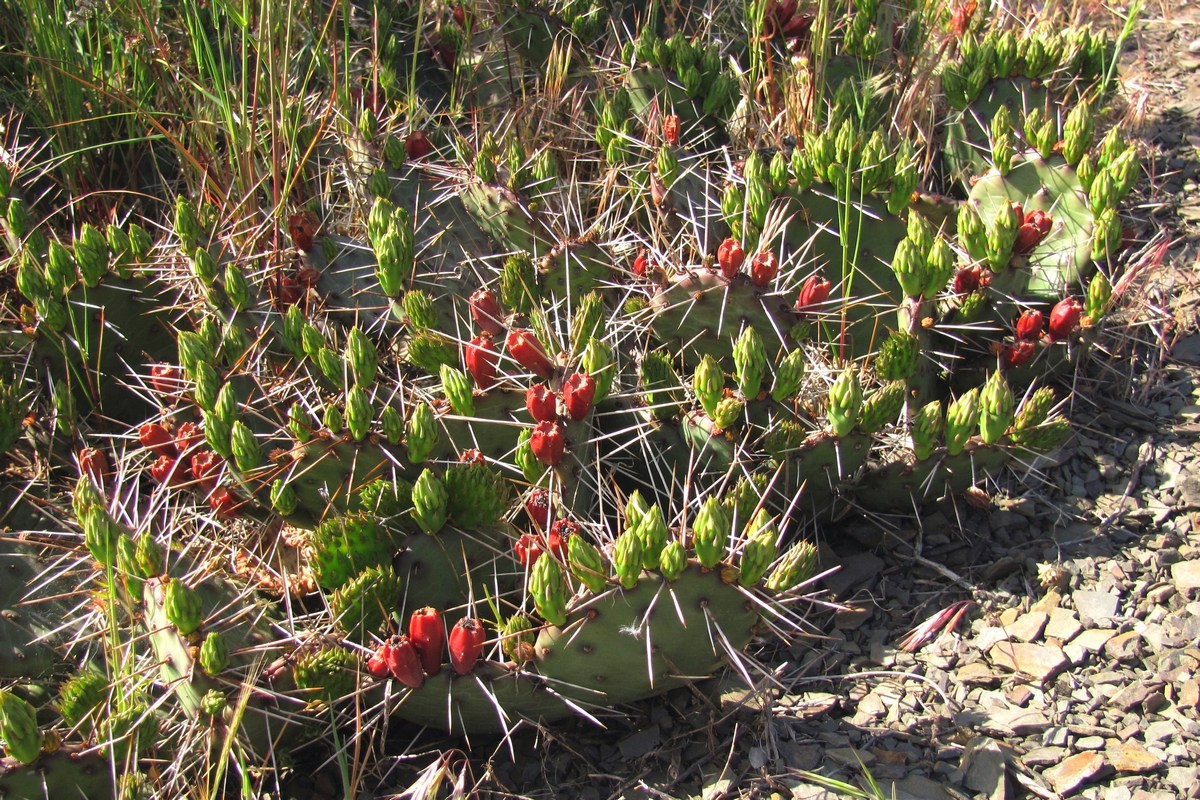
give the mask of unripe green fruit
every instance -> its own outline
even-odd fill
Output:
[[[474,416],[475,410],[473,392],[470,381],[466,375],[460,370],[447,364],[442,364],[440,371],[440,376],[445,394],[456,414],[467,417]]]
[[[835,381],[830,389],[827,415],[832,433],[839,437],[848,435],[857,423],[863,397],[862,389],[855,369],[851,366],[845,369]]]
[[[893,381],[872,393],[862,404],[857,427],[863,432],[872,434],[881,430],[887,425],[896,421],[904,405],[906,385],[901,381]]]
[[[717,404],[722,398],[724,387],[724,376],[721,370],[719,363],[712,355],[706,354],[697,367],[694,374],[692,385],[698,400],[701,406],[710,418],[714,415]]]
[[[676,540],[672,540],[664,546],[659,555],[658,570],[667,581],[675,581],[682,575],[687,566],[687,556],[682,544]]]
[[[219,631],[209,631],[202,643],[200,649],[198,663],[201,669],[210,676],[215,676],[224,670],[229,665],[229,649],[225,638]]]
[[[756,328],[747,325],[732,348],[735,367],[735,375],[739,390],[747,401],[754,399],[760,391],[763,377],[767,368],[767,361],[764,344]]]
[[[987,444],[999,443],[1013,420],[1014,397],[1011,389],[1000,370],[995,370],[985,384],[979,398],[980,434],[983,441]]]
[[[816,571],[818,556],[817,548],[809,541],[801,541],[791,547],[768,577],[766,583],[767,588],[775,592],[785,592],[803,584],[813,577]]]
[[[725,507],[717,497],[709,496],[701,507],[693,523],[693,539],[692,544],[698,559],[703,567],[711,569],[721,562],[725,556],[730,536],[732,525],[729,515]]]
[[[348,390],[346,401],[346,422],[352,438],[356,441],[362,441],[367,435],[374,417],[374,410],[366,393],[361,386],[355,385]]]
[[[922,407],[915,415],[912,424],[912,437],[914,454],[918,460],[924,460],[930,457],[941,441],[945,428],[945,424],[940,401],[933,401]]]
[[[780,403],[790,400],[797,395],[801,387],[805,370],[804,352],[798,349],[788,353],[776,368],[775,380],[771,392],[772,399]]]
[[[751,532],[744,546],[738,566],[739,570],[738,581],[744,587],[749,588],[755,585],[761,580],[776,557],[779,532],[769,512],[763,507],[753,518],[746,529]]]
[[[550,553],[542,553],[532,568],[529,582],[531,595],[539,615],[552,625],[562,625],[566,623],[567,602],[569,595],[568,585],[561,566]]]
[[[84,284],[89,288],[96,287],[109,269],[109,255],[108,244],[102,232],[96,227],[90,223],[85,223],[82,228],[74,244],[75,257]]]
[[[298,505],[298,498],[294,489],[282,478],[278,478],[272,484],[270,495],[271,505],[280,515],[288,516],[294,513]]]
[[[659,507],[656,503],[648,509],[640,518],[634,531],[641,541],[642,549],[642,565],[644,569],[649,570],[657,569],[659,564],[659,556],[669,536],[669,530]]]
[[[43,736],[37,725],[35,710],[27,701],[7,691],[0,691],[0,739],[4,740],[5,750],[9,756],[22,764],[28,765],[34,762],[41,753]]]
[[[602,593],[606,587],[606,572],[602,556],[599,550],[580,535],[573,535],[567,540],[568,564],[573,575],[594,594]]]
[[[432,407],[423,402],[416,405],[407,425],[406,445],[409,461],[414,464],[419,464],[425,461],[436,445],[438,440],[438,432]]]
[[[634,530],[627,530],[619,536],[614,544],[612,560],[614,568],[614,573],[621,586],[626,589],[631,589],[635,587],[640,579],[643,563],[642,540]]]
[[[196,631],[203,621],[200,595],[178,579],[166,579],[165,583],[164,606],[164,612],[168,620],[179,629],[180,634],[187,636]]]
[[[437,533],[444,525],[448,518],[449,498],[443,482],[430,469],[424,469],[413,486],[413,518],[417,525],[428,534]]]
[[[980,412],[979,395],[979,388],[975,387],[960,396],[949,404],[946,414],[946,444],[947,452],[951,455],[956,455],[961,452],[966,442],[974,432],[978,421]]]
[[[732,429],[741,418],[746,404],[740,397],[726,397],[719,401],[711,418],[715,427],[719,430],[724,431]]]
[[[230,262],[227,266],[225,271],[224,290],[232,306],[238,311],[243,311],[249,306],[250,296],[250,289],[243,271],[235,262]]]
[[[233,422],[230,429],[230,440],[231,450],[238,470],[245,473],[255,469],[262,464],[262,452],[252,431],[240,420],[240,419]]]

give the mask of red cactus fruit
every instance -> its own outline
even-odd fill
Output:
[[[554,367],[545,350],[532,331],[527,329],[518,329],[508,332],[506,339],[506,348],[509,355],[523,367],[543,379],[548,380],[553,376]]]
[[[141,444],[159,456],[175,457],[177,453],[172,435],[164,426],[158,423],[146,423],[139,428],[138,437]]]
[[[1052,219],[1044,211],[1038,210],[1027,215],[1019,228],[1014,244],[1014,253],[1018,255],[1027,255],[1048,235],[1052,227]]]
[[[562,459],[565,452],[565,436],[561,425],[555,421],[542,421],[535,426],[530,439],[530,445],[534,455],[540,462],[548,466],[556,466]]]
[[[215,488],[218,480],[220,471],[223,464],[223,457],[210,450],[205,450],[191,455],[190,465],[192,475],[197,482],[200,489],[205,490],[211,490]]]
[[[596,385],[594,378],[590,374],[577,372],[571,374],[564,383],[562,393],[568,416],[575,421],[579,421],[585,418],[591,409],[595,395]]]
[[[217,487],[208,495],[208,503],[213,512],[221,519],[231,519],[236,518],[243,503],[237,494],[223,487]]]
[[[529,533],[523,533],[514,544],[514,554],[523,568],[530,568],[544,551],[543,542],[540,537]]]
[[[1001,353],[1002,366],[1006,369],[1018,367],[1032,360],[1036,352],[1036,346],[1035,341],[1024,339],[1019,339]]]
[[[103,485],[111,471],[110,463],[105,452],[94,447],[86,447],[79,451],[78,458],[81,474],[88,475],[95,484],[99,486]]]
[[[428,606],[417,610],[411,615],[408,633],[409,638],[417,652],[424,672],[429,676],[436,675],[440,669],[442,654],[446,637],[440,614],[435,608]]]
[[[390,637],[381,653],[392,677],[404,685],[414,689],[420,688],[424,681],[424,675],[419,654],[408,636],[402,634]]]
[[[312,211],[307,209],[288,216],[287,222],[288,234],[297,249],[308,252],[312,250],[315,236],[320,228],[320,218]]]
[[[979,288],[980,283],[981,271],[978,266],[971,266],[959,270],[954,277],[953,290],[956,295],[961,296],[967,295]]]
[[[525,510],[532,523],[539,532],[550,529],[555,522],[556,514],[550,493],[547,489],[535,489],[525,501]]]
[[[831,282],[818,274],[813,274],[808,277],[802,286],[794,309],[798,312],[807,312],[827,301],[833,288]]]
[[[425,132],[418,130],[410,133],[405,141],[405,149],[407,157],[414,160],[419,159],[432,153],[434,149],[432,144]]]
[[[1035,309],[1026,309],[1021,314],[1016,323],[1015,332],[1017,339],[1035,342],[1041,338],[1044,326],[1042,313]]]
[[[493,336],[498,335],[504,330],[502,309],[494,292],[486,289],[480,289],[471,294],[469,301],[469,307],[472,321],[480,330]]]
[[[745,260],[745,252],[739,240],[732,238],[726,238],[717,249],[717,260],[722,276],[728,279],[734,278],[740,270]]]
[[[557,419],[557,398],[553,391],[544,383],[538,383],[527,388],[525,397],[526,401],[526,407],[533,419],[538,422],[553,421]]]
[[[158,393],[166,395],[173,394],[181,389],[180,370],[176,365],[165,363],[160,363],[152,366],[150,372],[151,385]]]
[[[680,142],[681,126],[679,115],[671,114],[665,116],[663,124],[663,133],[665,141],[671,145],[676,145]]]
[[[547,549],[558,561],[565,561],[567,550],[567,542],[570,536],[579,534],[582,529],[576,521],[568,519],[562,519],[555,522],[547,535]]]
[[[471,340],[464,349],[464,360],[466,368],[478,389],[485,390],[494,385],[498,376],[499,354],[489,334],[483,333]]]
[[[384,654],[389,646],[384,644],[373,654],[368,659],[366,663],[367,672],[373,677],[381,679],[386,678],[390,673]]]
[[[1058,302],[1051,311],[1048,323],[1048,332],[1052,341],[1061,341],[1067,339],[1078,325],[1083,312],[1083,305],[1077,298],[1069,297]]]
[[[632,266],[632,271],[635,276],[640,278],[645,277],[649,269],[650,264],[648,251],[642,249],[634,260]]]
[[[185,453],[192,447],[200,442],[204,439],[204,435],[198,424],[191,422],[184,422],[175,430],[175,444],[181,454]]]
[[[174,456],[162,455],[157,457],[150,468],[151,475],[157,482],[173,486],[181,485],[185,480],[182,467],[177,466],[177,460]]]
[[[752,283],[759,287],[768,287],[779,272],[779,266],[778,259],[772,251],[761,251],[755,255],[751,262],[749,276]]]
[[[460,6],[455,6],[452,12],[452,17],[456,24],[463,28],[466,28],[466,13],[463,6],[459,5]]]
[[[462,451],[459,456],[460,463],[475,466],[481,466],[486,464],[486,458],[479,448],[469,448]]]
[[[470,618],[465,618],[458,621],[452,629],[449,636],[449,652],[451,667],[457,675],[465,675],[472,671],[482,653],[486,637],[486,631],[483,624],[478,619]]]

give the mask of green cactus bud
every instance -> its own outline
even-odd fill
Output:
[[[62,296],[74,285],[78,278],[75,261],[69,249],[56,240],[52,240],[48,247],[48,261],[45,276],[49,292],[55,296]]]
[[[965,202],[959,205],[957,215],[957,230],[960,242],[970,257],[972,261],[979,261],[985,258],[988,250],[987,239],[987,230],[974,204],[970,202]]]
[[[711,417],[714,425],[718,430],[723,431],[731,430],[741,418],[745,407],[745,401],[737,397],[726,397],[718,402]]]
[[[213,409],[213,417],[230,426],[240,418],[238,398],[233,383],[225,383],[220,387]]]
[[[196,631],[201,625],[203,620],[200,595],[194,590],[178,579],[167,579],[165,583],[165,590],[163,610],[169,622],[176,626],[182,635],[187,636]]]
[[[757,180],[747,183],[746,192],[746,211],[748,219],[760,231],[764,226],[773,198],[768,180],[765,176]]]
[[[500,630],[501,646],[506,656],[516,662],[520,663],[531,660],[534,656],[534,644],[536,640],[535,624],[529,616],[522,614],[518,614],[509,618]]]
[[[321,351],[327,349],[325,338],[319,329],[313,325],[309,324],[305,324],[301,332],[301,341],[304,351],[309,358],[316,359]]]
[[[759,510],[746,528],[750,533],[744,545],[738,565],[739,570],[738,579],[740,585],[747,588],[754,587],[763,577],[776,557],[779,532],[769,512],[765,508]]]
[[[376,261],[375,275],[382,293],[389,298],[395,298],[399,296],[412,273],[413,265],[411,231],[401,225],[384,233],[373,245]],[[403,232],[409,230],[408,234]]]
[[[1123,233],[1120,217],[1114,208],[1105,208],[1096,216],[1093,230],[1092,249],[1092,259],[1098,261],[1106,261],[1115,256],[1120,246]]]
[[[731,183],[726,186],[722,196],[722,214],[726,224],[732,228],[736,222],[740,225],[745,208],[745,193],[741,186]]]
[[[229,651],[227,642],[223,635],[217,631],[208,632],[201,645],[199,654],[198,663],[202,671],[207,675],[214,676],[223,671],[229,664]]]
[[[393,406],[385,406],[382,411],[380,417],[381,429],[384,436],[391,445],[398,445],[402,442],[404,435],[404,422],[400,413]]]
[[[1035,452],[1044,453],[1052,451],[1063,445],[1069,439],[1071,432],[1070,426],[1067,420],[1061,417],[1054,417],[1037,426],[1023,429],[1013,433],[1013,443],[1018,446],[1026,448]]]
[[[848,435],[857,423],[863,396],[862,389],[856,370],[849,365],[834,382],[830,390],[827,414],[831,430],[834,435],[840,437]]]
[[[924,254],[912,240],[905,238],[898,243],[892,261],[892,268],[900,285],[906,296],[913,297],[919,297],[923,292],[928,281],[928,276],[926,268]],[[910,216],[916,213],[910,212]]]
[[[962,451],[965,444],[975,431],[980,416],[979,387],[976,387],[958,397],[947,406],[945,431],[947,452],[951,455],[956,455]]]
[[[370,386],[374,381],[377,373],[378,361],[377,351],[374,345],[357,326],[352,328],[347,336],[345,357],[355,381],[358,386]]]
[[[835,154],[834,163],[840,164],[849,169],[853,167],[856,162],[855,156],[859,137],[859,132],[855,123],[852,119],[846,117],[838,128],[833,141]]]
[[[109,265],[109,253],[108,244],[104,235],[97,227],[89,223],[85,223],[74,243],[75,257],[83,283],[89,288],[94,288],[108,271]]]
[[[915,373],[920,357],[920,343],[918,338],[897,330],[888,336],[881,346],[875,362],[876,373],[883,381],[906,381]]]
[[[536,270],[530,257],[527,253],[522,252],[509,257],[505,262],[501,275],[500,284],[501,301],[503,306],[518,314],[528,315],[540,298]]]
[[[782,193],[787,189],[790,177],[788,162],[781,151],[776,151],[772,159],[768,168],[771,190],[777,195]]]
[[[1056,136],[1056,130],[1054,120],[1047,117],[1040,107],[1036,106],[1029,110],[1025,117],[1023,130],[1026,142],[1044,158],[1048,158],[1052,150]],[[1051,140],[1049,149],[1046,148],[1047,140]]]
[[[718,404],[722,398],[724,389],[724,376],[721,370],[719,363],[712,355],[706,354],[697,367],[693,377],[692,385],[698,401],[708,416],[712,417]]]
[[[141,574],[139,569],[136,555],[137,545],[131,537],[123,531],[118,535],[116,543],[116,563],[119,575],[123,580],[123,584],[132,602],[141,603],[143,599],[144,579],[151,576]]]
[[[926,282],[923,293],[925,297],[930,298],[936,297],[947,285],[954,273],[957,265],[955,256],[949,244],[943,236],[937,236],[927,253],[926,260]]]
[[[291,305],[284,316],[280,329],[281,338],[294,359],[300,360],[305,357],[302,340],[304,328],[306,323],[302,309],[299,305]]]
[[[262,462],[262,454],[261,449],[253,433],[239,418],[231,423],[230,438],[231,450],[238,470],[244,473],[249,472],[259,467]]]
[[[804,584],[815,574],[818,560],[818,550],[811,542],[801,541],[791,547],[766,579],[766,587],[773,592],[786,592]]]
[[[499,149],[490,130],[480,144],[475,160],[474,166],[476,175],[485,183],[493,183],[496,178],[496,161],[499,153]]]
[[[1034,428],[1042,424],[1049,416],[1055,404],[1056,400],[1053,388],[1043,385],[1030,394],[1022,405],[1013,422],[1014,433]]]
[[[234,309],[239,312],[248,309],[250,298],[250,290],[243,271],[235,262],[231,262],[226,266],[224,282],[224,291]]]
[[[660,554],[669,536],[669,530],[659,507],[656,503],[648,509],[640,518],[634,531],[641,541],[642,547],[642,567],[648,570],[658,569]]]
[[[424,469],[413,486],[413,518],[417,525],[428,534],[435,534],[444,526],[448,518],[449,497],[444,484],[430,469]]]
[[[798,146],[793,150],[790,164],[791,172],[797,184],[798,191],[803,191],[811,187],[815,174],[812,162],[807,152],[803,147]]]
[[[340,434],[345,424],[345,416],[341,406],[336,403],[331,401],[325,407],[323,412],[322,423],[323,427],[330,432],[336,434]]]
[[[347,650],[336,646],[326,645],[317,650],[305,653],[297,658],[293,671],[293,678],[299,691],[311,697],[317,697],[327,703],[350,694],[355,691],[356,673],[360,666],[359,657]]]
[[[627,498],[625,508],[625,531],[635,531],[649,510],[650,506],[644,498],[639,489],[634,489]]]
[[[517,447],[514,454],[514,462],[521,471],[522,475],[527,482],[534,485],[540,484],[547,472],[546,467],[533,453],[531,443],[532,429],[526,428],[519,433]]]
[[[1105,138],[1100,142],[1097,166],[1101,169],[1105,169],[1117,160],[1117,158],[1130,147],[1119,127],[1114,126],[1107,132]]]
[[[729,105],[738,87],[735,80],[727,73],[721,72],[715,78],[702,104],[703,113],[710,116],[720,116]]]
[[[282,478],[277,478],[272,484],[270,492],[270,502],[276,512],[283,516],[288,516],[294,513],[298,504],[298,498],[294,489]]]
[[[665,188],[669,190],[679,177],[680,165],[673,148],[667,144],[663,144],[658,153],[654,165],[655,171]]]
[[[144,578],[157,577],[165,572],[165,552],[150,534],[143,534],[136,539],[135,544],[134,559],[137,574]]]
[[[1098,270],[1089,283],[1085,304],[1085,316],[1090,323],[1094,325],[1100,322],[1107,312],[1112,296],[1112,286],[1106,274]]]
[[[613,360],[611,347],[599,339],[593,338],[588,341],[580,362],[581,371],[591,375],[595,381],[595,392],[593,398],[593,403],[599,403],[608,396],[611,391],[616,371]]]
[[[1095,122],[1094,111],[1086,98],[1081,98],[1067,116],[1064,126],[1064,134],[1062,154],[1069,164],[1076,165],[1092,145],[1095,131]]]
[[[1004,30],[996,36],[993,52],[993,71],[996,76],[1002,78],[1010,77],[1014,73],[1019,57],[1019,41],[1014,30]]]
[[[371,175],[368,180],[367,185],[368,192],[374,197],[390,197],[392,189],[392,183],[388,172],[384,169],[377,169]]]
[[[437,311],[430,297],[426,292],[419,290],[412,290],[405,294],[402,304],[404,312],[407,318],[407,324],[414,330],[424,330],[436,328],[437,324]]]
[[[857,427],[865,433],[875,433],[881,430],[887,425],[896,421],[904,405],[906,389],[904,382],[896,380],[878,389],[865,399],[862,405]]]
[[[330,384],[340,388],[345,385],[345,365],[341,356],[331,348],[325,347],[317,352],[315,360],[322,375]]]
[[[890,213],[896,216],[900,216],[908,210],[918,186],[920,178],[920,168],[914,159],[902,159],[897,155],[898,162],[895,167],[892,179],[892,187],[887,196],[887,206]]]
[[[148,260],[153,243],[150,234],[140,225],[136,223],[131,223],[128,228],[129,250],[130,258],[134,263],[143,264]]]
[[[469,417],[475,415],[474,398],[470,382],[466,375],[460,370],[447,364],[442,364],[440,371],[440,375],[446,397],[457,414]]]
[[[917,253],[924,256],[934,244],[934,232],[930,224],[921,213],[910,211],[907,216],[906,237],[912,244]]]
[[[581,535],[573,535],[567,539],[568,565],[571,572],[592,594],[601,594],[607,586],[606,572],[602,556],[599,550]]]
[[[31,256],[22,259],[18,268],[16,277],[17,287],[22,294],[31,301],[49,300],[51,295],[51,288],[47,281],[41,265],[35,262]]]
[[[979,396],[979,413],[980,435],[985,444],[995,444],[1000,441],[1013,421],[1014,397],[1010,387],[1001,372],[997,369],[989,378]]]
[[[28,205],[23,198],[15,197],[8,200],[5,218],[8,229],[12,236],[19,240],[25,238],[30,232],[32,224]]]
[[[3,739],[5,750],[10,757],[22,764],[32,764],[42,752],[43,736],[37,725],[36,713],[29,702],[7,691],[0,691],[0,739]]]
[[[352,438],[356,441],[362,441],[367,435],[374,417],[374,411],[367,393],[362,387],[356,385],[347,390],[345,419]]]
[[[641,365],[641,375],[646,401],[651,406],[651,412],[656,419],[667,419],[678,413],[680,397],[677,390],[681,382],[666,354],[658,350],[651,350],[644,355]]]
[[[529,588],[536,610],[549,624],[562,626],[566,623],[567,605],[569,591],[565,575],[559,562],[549,553],[542,553],[535,563],[530,573]]]
[[[988,227],[987,234],[987,256],[991,270],[998,272],[1006,268],[1011,260],[1014,245],[1020,224],[1013,204],[1004,202]]]
[[[76,519],[82,523],[86,522],[86,516],[94,505],[103,507],[105,501],[89,475],[85,473],[77,479],[72,495],[72,509]]]
[[[1003,176],[1010,171],[1015,148],[1011,119],[1007,105],[1000,105],[993,117],[990,125],[991,141],[991,149],[993,165]]]
[[[614,544],[613,554],[612,558],[615,576],[622,587],[626,589],[633,589],[639,581],[643,565],[644,554],[642,541],[635,531],[628,529],[619,536]]]
[[[957,312],[957,319],[959,323],[967,324],[977,321],[983,316],[989,305],[988,297],[983,290],[976,290],[961,299]]]
[[[1090,192],[1093,181],[1098,171],[1097,161],[1093,156],[1091,152],[1085,152],[1081,157],[1075,167],[1076,175],[1082,188],[1086,192]]]
[[[755,399],[760,391],[763,377],[767,369],[767,359],[764,344],[755,327],[746,326],[733,347],[733,355],[735,367],[735,375],[739,390],[747,400]]]
[[[201,224],[194,205],[186,198],[179,195],[176,199],[174,218],[174,230],[181,243],[182,248],[185,253],[191,253],[197,246],[202,233]]]
[[[232,430],[231,425],[224,422],[211,413],[204,417],[205,440],[209,447],[220,456],[227,459],[232,457],[232,449],[231,444]]]
[[[682,544],[676,540],[672,540],[665,545],[660,554],[658,569],[666,581],[674,582],[683,574],[687,566],[687,556]]]
[[[443,480],[449,500],[448,508],[450,516],[459,528],[466,530],[476,530],[494,527],[507,508],[510,499],[506,483],[493,467],[476,464],[453,464],[446,471]]]
[[[102,504],[98,503],[88,507],[82,519],[85,545],[92,556],[98,563],[107,568],[115,567],[118,553],[118,542],[123,533],[122,529],[112,518]]]
[[[365,510],[378,517],[394,517],[412,508],[412,484],[401,479],[379,478],[368,483],[358,491],[358,504]]]
[[[319,586],[329,592],[345,585],[351,578],[367,568],[389,565],[395,550],[392,540],[371,514],[359,513],[340,516],[328,516],[317,525],[311,536],[310,567]]]
[[[774,383],[771,392],[772,399],[780,403],[788,401],[797,396],[801,387],[805,370],[805,354],[799,349],[789,352],[777,366]]]
[[[345,631],[349,639],[356,642],[366,642],[383,630],[400,604],[404,591],[403,583],[389,564],[368,566],[328,596],[329,610],[339,629]]]
[[[714,496],[709,496],[701,507],[693,523],[692,544],[698,559],[703,567],[711,569],[724,559],[729,541],[732,525],[728,512],[723,504]]]
[[[85,722],[90,718],[94,726],[96,719],[96,712],[103,707],[108,697],[108,685],[106,679],[97,672],[85,670],[75,674],[60,687],[56,705],[65,724],[71,729],[82,728]]]
[[[1114,209],[1118,200],[1118,195],[1112,171],[1106,168],[1098,171],[1092,179],[1088,192],[1089,206],[1094,214],[1098,215],[1104,211]]]
[[[304,443],[310,440],[313,432],[317,429],[317,422],[301,403],[297,402],[289,408],[288,421],[286,426],[289,433],[297,442]]]
[[[599,293],[592,291],[581,298],[572,318],[570,336],[571,350],[573,354],[582,352],[587,344],[596,337],[603,335],[603,324],[606,311],[604,307],[603,300]]]
[[[1108,165],[1106,169],[1112,176],[1114,196],[1113,205],[1125,197],[1132,188],[1140,173],[1136,150],[1131,147],[1122,153]]]
[[[213,350],[202,337],[195,333],[188,331],[179,332],[177,345],[179,354],[180,364],[194,380],[197,373],[197,368],[201,365],[210,367],[215,358],[215,354]]]

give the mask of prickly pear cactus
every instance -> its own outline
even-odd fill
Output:
[[[1070,438],[1065,396],[1050,383],[1085,361],[1124,264],[1121,203],[1138,177],[1137,153],[1114,127],[1101,136],[1116,44],[1090,28],[1019,36],[998,14],[859,0],[808,7],[771,0],[709,16],[693,8],[612,11],[602,3],[537,3],[520,8],[376,8],[378,46],[366,47],[358,20],[343,20],[353,86],[294,108],[304,123],[284,149],[298,176],[267,203],[260,179],[236,193],[211,172],[137,221],[77,224],[37,202],[40,180],[28,161],[0,173],[6,302],[0,389],[0,450],[31,488],[4,505],[39,510],[55,528],[15,516],[35,551],[5,544],[16,577],[0,591],[0,675],[56,683],[66,737],[132,763],[193,730],[245,757],[355,724],[354,708],[468,735],[577,716],[593,720],[734,663],[749,678],[751,641],[765,630],[800,631],[799,594],[816,570],[815,551],[797,532],[864,511],[908,516],[928,501],[964,491]],[[3,716],[18,762],[58,761],[14,702]],[[54,639],[58,616],[91,633],[74,644]],[[339,180],[307,173],[315,162],[341,164]],[[339,107],[328,117],[309,117],[321,103]]]

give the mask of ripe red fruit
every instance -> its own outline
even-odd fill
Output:
[[[536,529],[540,532],[550,529],[555,522],[556,515],[549,490],[544,489],[535,489],[525,501],[525,510]]]
[[[1036,342],[1026,339],[1018,339],[1014,344],[1006,348],[1001,355],[1002,365],[1005,369],[1018,367],[1032,360],[1036,352]]]
[[[634,260],[632,266],[632,271],[635,276],[640,278],[646,276],[649,268],[649,259],[648,252],[643,249]]]
[[[478,289],[469,297],[469,308],[473,323],[482,331],[494,336],[499,334],[504,330],[503,319],[503,313],[495,293],[486,289]]]
[[[388,646],[384,643],[376,652],[369,657],[366,663],[366,668],[369,674],[376,678],[381,679],[387,677],[390,673],[389,669],[383,654]]]
[[[462,451],[459,456],[459,462],[465,464],[473,466],[480,466],[486,464],[486,458],[480,449],[474,448],[469,448]]]
[[[1052,341],[1061,341],[1067,339],[1078,325],[1083,312],[1083,304],[1077,299],[1072,297],[1063,299],[1056,304],[1051,311],[1048,323],[1048,332]]]
[[[681,126],[681,122],[679,116],[674,114],[665,115],[663,126],[664,139],[668,144],[676,145],[680,142]]]
[[[191,422],[184,422],[175,430],[175,444],[181,454],[186,452],[193,446],[197,444],[204,439],[204,435],[198,424]]]
[[[436,675],[440,669],[442,653],[445,642],[445,632],[439,611],[429,606],[413,611],[409,625],[408,636],[419,656],[422,667],[426,675]]]
[[[745,260],[745,253],[740,241],[733,238],[726,238],[717,249],[717,260],[722,276],[728,279],[734,278],[740,270]]]
[[[450,632],[449,641],[449,652],[451,667],[457,675],[465,675],[472,671],[482,653],[486,637],[486,631],[482,623],[478,619],[470,618],[465,618],[458,621]]]
[[[405,148],[406,154],[409,159],[418,159],[430,154],[434,149],[432,144],[427,135],[424,131],[413,131],[407,137],[405,143]]]
[[[232,519],[237,517],[242,501],[235,493],[223,487],[218,487],[209,494],[208,499],[209,506],[220,519]]]
[[[140,442],[143,446],[152,450],[156,455],[174,458],[177,453],[172,435],[164,426],[158,423],[146,423],[139,428],[138,437]]]
[[[1035,309],[1026,309],[1021,314],[1016,323],[1015,332],[1017,339],[1035,342],[1039,340],[1043,332],[1043,316],[1041,312]]]
[[[977,289],[980,285],[981,271],[978,266],[972,266],[961,269],[957,272],[954,279],[953,288],[955,294],[961,296],[969,294]]]
[[[191,472],[201,490],[211,490],[215,488],[218,480],[220,471],[224,461],[221,456],[210,450],[205,450],[193,454],[190,461]]]
[[[393,678],[404,685],[417,690],[423,685],[424,677],[420,657],[408,636],[402,635],[391,636],[379,653],[387,665],[389,671]]]
[[[525,532],[517,540],[514,545],[514,553],[523,568],[530,568],[544,551],[543,543],[539,536]]]
[[[498,373],[499,353],[494,344],[490,335],[483,333],[471,340],[464,349],[464,359],[465,365],[477,388],[485,391],[496,383]]]
[[[530,440],[530,445],[534,455],[540,462],[548,466],[555,466],[561,461],[565,452],[565,437],[561,425],[555,421],[544,421],[538,423],[533,430]]]
[[[768,287],[780,270],[778,260],[774,253],[769,251],[762,251],[755,255],[751,263],[749,274],[751,282],[758,287]]]
[[[827,301],[833,288],[830,281],[817,274],[813,274],[808,277],[800,290],[795,307],[796,312],[807,312]]]
[[[78,461],[81,473],[89,476],[96,485],[103,486],[110,472],[110,466],[107,456],[104,451],[91,447],[85,447],[78,454]]]
[[[1020,226],[1014,244],[1014,253],[1018,255],[1028,255],[1048,234],[1052,227],[1052,219],[1043,211],[1039,210],[1031,213],[1025,217],[1023,222]]]
[[[177,459],[172,456],[160,455],[150,467],[151,476],[158,482],[174,486],[183,483],[185,479],[182,468],[177,466]]]
[[[525,329],[515,329],[508,333],[506,339],[506,348],[509,355],[519,364],[526,369],[545,380],[549,380],[553,375],[554,367],[545,350],[532,331]]]
[[[572,420],[577,421],[584,419],[591,410],[596,390],[596,384],[594,378],[589,374],[576,372],[569,376],[563,384],[563,399],[568,415]]]
[[[573,520],[563,519],[555,522],[547,535],[547,549],[558,561],[565,561],[567,552],[567,542],[570,536],[577,535],[581,530],[581,526]]]
[[[178,392],[181,387],[180,372],[177,366],[165,363],[160,363],[152,366],[150,372],[151,384],[158,393],[168,395]]]
[[[526,388],[526,407],[533,419],[538,422],[553,421],[557,419],[557,398],[553,391],[544,383],[539,383]]]
[[[461,28],[466,28],[466,13],[462,5],[455,7],[452,12],[452,18]]]

